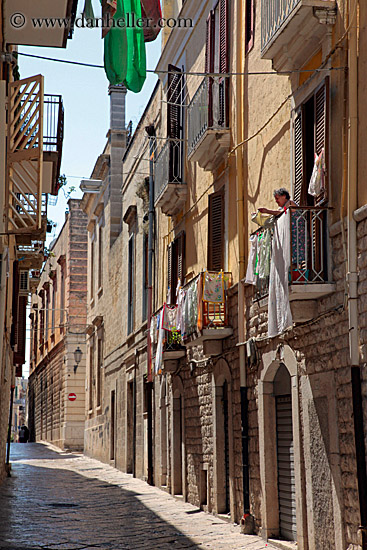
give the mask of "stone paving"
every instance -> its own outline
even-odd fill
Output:
[[[98,461],[81,455],[63,452],[49,445],[32,444],[13,444],[11,453],[12,475],[0,487],[0,548],[11,550],[97,550],[142,549],[146,550],[191,549],[219,550],[224,549],[273,550],[273,546],[258,537],[242,535],[239,527],[203,512],[191,505],[178,500],[164,492]]]

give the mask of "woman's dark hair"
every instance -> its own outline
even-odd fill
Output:
[[[288,201],[290,199],[290,195],[287,189],[283,188],[280,188],[273,191],[275,192],[273,193],[274,197],[277,196],[285,196]]]

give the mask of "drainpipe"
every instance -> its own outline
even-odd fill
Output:
[[[356,451],[357,473],[361,522],[362,549],[367,550],[367,482],[362,399],[359,348],[358,319],[358,283],[357,260],[357,245],[356,222],[353,216],[354,212],[357,208],[358,146],[358,57],[357,16],[358,0],[349,0],[349,18],[350,24],[348,48],[349,94],[348,171],[348,271],[347,275],[348,293],[349,341],[352,387],[354,428]]]
[[[10,400],[9,418],[8,431],[7,445],[6,464],[6,469],[8,477],[12,476],[11,475],[10,460],[11,433],[12,418],[13,410],[14,392],[15,386],[15,382],[13,381],[11,387]],[[14,380],[14,375],[12,375],[13,380]]]
[[[243,518],[241,519],[242,531],[250,535],[253,531],[253,519],[250,513],[249,486],[248,443],[248,406],[245,349],[243,343],[245,339],[244,314],[244,289],[243,280],[245,276],[245,232],[247,235],[247,198],[245,190],[243,174],[243,158],[242,147],[237,147],[236,152],[236,184],[238,248],[239,252],[238,269],[239,282],[238,291],[238,331],[239,347],[240,379],[241,414],[242,459],[243,467]],[[236,99],[237,103],[236,132],[236,139],[238,144],[244,140],[243,131],[244,108],[243,103],[243,96],[244,90],[243,83],[244,77],[241,73],[243,72],[243,28],[243,0],[237,0],[237,30],[236,81]]]
[[[151,357],[152,357],[151,348],[150,329],[152,314],[153,297],[152,292],[153,270],[153,256],[154,206],[154,179],[153,175],[154,161],[154,153],[155,131],[154,125],[149,125],[145,129],[149,137],[149,223],[148,246],[148,321],[147,325],[148,329],[147,336],[147,351],[148,369],[147,390],[148,438],[148,484],[153,485],[153,412],[152,408],[153,404],[152,396],[153,388],[153,383]]]

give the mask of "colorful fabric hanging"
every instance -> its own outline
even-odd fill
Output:
[[[141,8],[142,18],[148,20],[149,17],[149,26],[146,28],[144,28],[144,38],[145,42],[150,42],[155,40],[161,30],[158,23],[162,16],[160,0],[141,0]]]
[[[124,83],[127,89],[137,93],[141,90],[146,78],[146,56],[143,29],[137,28],[134,22],[141,17],[141,11],[140,0],[117,0],[116,11],[113,18],[122,20],[126,23],[124,27],[111,27],[104,39],[104,63],[106,75],[110,83],[114,85]]]
[[[216,303],[224,303],[224,294],[223,273],[210,273],[206,271],[204,274],[203,299],[203,301],[207,302]]]
[[[177,310],[177,305],[171,306],[164,304],[163,308],[162,319],[162,328],[168,331],[177,331],[177,322],[176,318]]]

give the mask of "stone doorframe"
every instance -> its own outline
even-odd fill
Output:
[[[258,383],[258,406],[259,440],[260,473],[261,485],[261,507],[262,523],[261,534],[264,539],[275,538],[279,536],[279,520],[277,470],[277,451],[275,398],[273,390],[273,381],[280,365],[283,364],[287,369],[291,378],[292,417],[295,473],[296,508],[297,534],[298,550],[307,550],[308,546],[307,539],[307,522],[303,465],[303,459],[301,429],[300,423],[299,384],[297,369],[297,361],[294,353],[290,346],[281,344],[276,349],[262,355],[263,368]]]
[[[233,417],[232,394],[232,378],[230,369],[226,360],[221,358],[215,363],[212,376],[213,400],[213,463],[214,489],[214,501],[213,512],[216,514],[221,514],[225,506],[225,472],[223,467],[224,461],[224,419],[222,402],[223,392],[223,385],[227,381],[228,389],[228,426],[229,460],[229,492],[231,521],[235,521],[234,469],[233,442]]]
[[[171,421],[170,425],[171,455],[171,492],[173,495],[181,493],[185,501],[187,500],[187,487],[186,464],[185,424],[185,411],[184,388],[181,377],[176,375],[172,377],[171,396]],[[181,435],[180,432],[180,421],[181,423]],[[181,450],[179,447],[181,444]]]
[[[167,415],[168,409],[168,405],[167,384],[166,375],[161,376],[159,410],[160,408],[160,471],[160,475],[159,482],[160,486],[167,486],[168,476],[167,467],[169,458],[168,455],[168,420]]]

